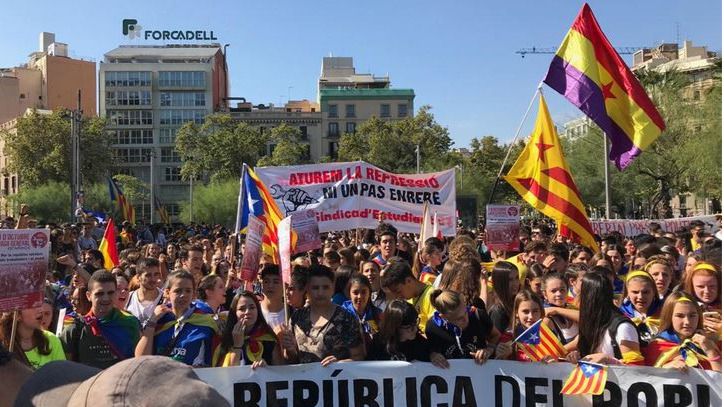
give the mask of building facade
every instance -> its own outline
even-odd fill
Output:
[[[181,180],[180,170],[182,159],[175,150],[175,140],[178,129],[186,122],[202,123],[208,114],[224,109],[228,95],[228,85],[226,61],[219,44],[201,45],[122,46],[105,54],[99,70],[99,95],[100,115],[106,118],[113,138],[112,146],[118,167],[116,172],[134,176],[154,186],[155,195],[166,208],[171,216],[177,216],[179,209],[179,203],[188,199],[191,185]],[[135,212],[150,218],[152,205],[148,201]]]

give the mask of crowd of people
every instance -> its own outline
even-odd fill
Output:
[[[544,357],[543,363],[583,360],[610,365],[642,365],[683,370],[694,368],[721,371],[721,241],[696,220],[688,229],[669,234],[653,226],[650,233],[628,238],[615,233],[601,237],[596,252],[557,235],[544,223],[521,227],[519,253],[506,253],[488,249],[484,232],[476,233],[460,229],[455,238],[418,240],[416,235],[401,234],[390,224],[380,223],[376,229],[322,234],[321,249],[293,255],[290,283],[283,283],[279,266],[267,255],[262,256],[256,281],[242,281],[234,236],[221,226],[200,225],[152,228],[124,223],[116,235],[121,264],[107,271],[98,245],[104,227],[92,221],[81,225],[58,225],[51,230],[51,262],[43,306],[20,311],[14,343],[10,343],[13,320],[11,312],[0,316],[0,340],[20,362],[35,370],[51,361],[67,359],[104,370],[122,361],[147,355],[161,355],[194,367],[220,367],[248,365],[255,369],[270,365],[371,360],[425,361],[445,370],[450,359],[471,359],[480,365],[489,359],[531,361],[514,340],[539,321],[553,332],[564,351],[560,358]]]

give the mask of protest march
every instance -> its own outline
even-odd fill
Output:
[[[620,171],[627,171],[645,150],[652,148],[667,125],[659,109],[604,35],[588,4],[584,4],[553,58],[531,102],[536,120],[516,155],[503,163],[477,227],[465,227],[460,219],[455,167],[430,172],[398,173],[359,159],[298,165],[238,165],[240,172],[234,224],[171,221],[155,201],[162,222],[138,222],[126,185],[111,177],[107,179],[115,214],[102,214],[78,200],[75,221],[61,224],[38,222],[32,206],[23,204],[17,217],[5,219],[0,235],[0,406],[152,405],[227,406],[714,406],[722,404],[722,214],[642,219],[593,219],[572,173],[542,88],[560,94],[602,130],[610,146],[608,158]],[[509,186],[517,198],[504,201],[494,199],[499,184]]]

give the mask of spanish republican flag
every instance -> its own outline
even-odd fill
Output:
[[[559,229],[566,228],[569,237],[598,252],[598,247],[594,239],[592,228],[579,192],[575,184],[563,154],[559,139],[548,111],[543,95],[541,94],[539,104],[539,111],[531,138],[510,170],[503,178],[517,191],[526,202],[545,215],[556,221]]]
[[[544,82],[564,96],[588,116],[604,131],[611,142],[610,158],[619,169],[624,169],[661,134],[665,127],[663,119],[637,79],[611,45],[602,31],[588,4],[585,4],[565,37],[552,62]]]
[[[582,395],[586,394],[599,395],[603,393],[607,379],[607,367],[603,365],[582,361],[578,361],[577,365],[566,380],[562,387],[561,394],[566,395]]]
[[[103,237],[99,245],[99,251],[104,255],[104,269],[110,270],[120,264],[117,250],[115,234],[115,226],[112,218],[109,218]]]

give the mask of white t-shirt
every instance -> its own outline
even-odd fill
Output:
[[[262,306],[262,313],[266,321],[270,328],[276,332],[277,328],[284,324],[285,320],[285,313],[283,308],[277,312],[269,312]]]
[[[627,341],[637,343],[639,342],[638,332],[632,323],[623,322],[618,325],[616,333],[616,342],[620,345],[622,341]],[[606,330],[603,337],[602,341],[594,352],[594,353],[598,353],[602,352],[611,357],[615,357],[613,346],[611,344],[611,338],[608,330]]]
[[[137,317],[142,324],[149,319],[153,314],[155,308],[158,304],[163,294],[162,290],[157,288],[158,294],[155,300],[147,302],[144,304],[138,299],[138,290],[134,290],[129,296],[128,302],[125,310]]]

